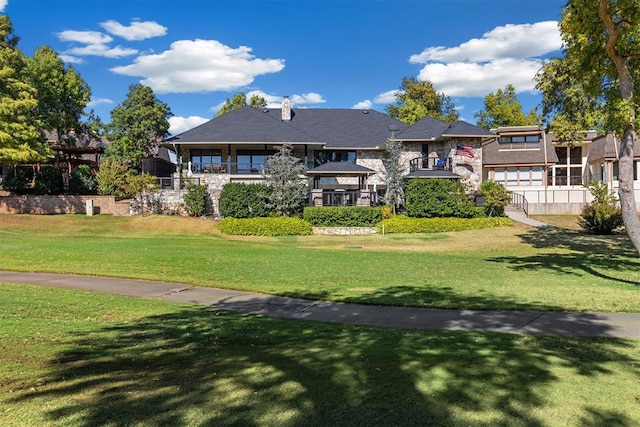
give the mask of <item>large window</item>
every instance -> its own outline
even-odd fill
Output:
[[[264,151],[266,150],[237,150],[237,174],[257,174],[262,173],[267,157],[276,153],[272,150]]]
[[[190,157],[192,165],[192,171],[196,173],[208,172],[217,165],[220,165],[222,162],[221,150],[209,149],[190,149]]]
[[[554,148],[558,157],[558,165],[548,170],[548,176],[550,185],[561,186],[570,185],[574,185],[578,186],[583,184],[582,151],[582,146],[566,147],[563,146]]]
[[[539,186],[543,185],[543,168],[540,166],[534,166],[530,167],[525,167],[496,168],[494,172],[494,181],[507,186]]]
[[[539,149],[540,145],[540,134],[534,135],[505,136],[498,138],[499,146],[499,150],[516,149]]]
[[[314,158],[314,166],[319,166],[328,162],[349,162],[356,163],[356,151],[333,150],[333,151],[328,150],[323,151],[316,151]]]

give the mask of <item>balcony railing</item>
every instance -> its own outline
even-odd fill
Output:
[[[221,163],[188,163],[182,165],[182,170],[189,170],[189,165],[191,168],[191,172],[195,174],[234,174],[239,175],[262,174],[264,170],[264,162],[249,163],[223,162]]]
[[[428,155],[424,155],[410,160],[410,171],[412,172],[420,170],[444,170],[451,171],[452,169],[451,158],[442,159],[429,157]]]

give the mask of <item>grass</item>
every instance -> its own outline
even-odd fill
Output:
[[[307,236],[272,238],[226,236],[217,231],[215,221],[180,217],[49,216],[1,215],[0,220],[0,248],[3,269],[113,276],[168,281],[200,286],[212,286],[307,298],[377,304],[425,307],[453,308],[640,312],[640,262],[626,235],[592,236],[567,228],[539,230],[520,225],[488,230],[473,230],[453,233],[350,236]]]
[[[63,289],[0,283],[0,415],[3,426],[201,425],[284,426],[446,425],[451,426],[637,426],[640,419],[640,340],[578,339],[520,335],[417,331],[321,324],[236,314],[209,308]]]

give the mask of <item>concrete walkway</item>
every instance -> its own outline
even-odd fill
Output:
[[[552,226],[548,224],[529,218],[522,210],[508,206],[505,210],[505,215],[514,221],[522,223],[538,228],[551,228]]]
[[[386,327],[443,330],[455,330],[590,337],[640,338],[640,314],[626,313],[581,313],[457,310],[394,307],[315,301],[211,288],[191,287],[173,283],[42,273],[27,273],[0,271],[0,282],[12,282],[97,291],[104,293],[192,303],[245,313],[302,320]]]

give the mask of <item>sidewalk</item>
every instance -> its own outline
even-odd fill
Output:
[[[12,282],[97,291],[104,293],[191,303],[246,313],[292,319],[361,325],[402,328],[444,330],[453,330],[590,337],[640,338],[640,313],[582,313],[503,311],[455,310],[381,306],[315,301],[212,288],[190,287],[181,284],[122,279],[42,273],[25,273],[0,271],[0,282]]]

